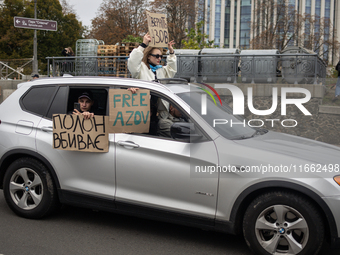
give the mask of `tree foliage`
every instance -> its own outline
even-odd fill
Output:
[[[146,15],[146,10],[157,13],[167,14],[168,28],[169,36],[170,40],[174,40],[176,44],[176,48],[182,48],[182,40],[186,39],[186,30],[189,26],[189,29],[194,27],[196,15],[199,7],[195,4],[196,0],[155,0],[151,2],[144,0],[104,0],[101,6],[97,17],[92,20],[92,30],[88,37],[103,40],[107,44],[115,44],[121,42],[129,36],[135,37],[144,36],[148,29]]]
[[[297,31],[301,31],[301,26],[300,17],[293,7],[287,6],[285,2],[270,0],[265,0],[258,2],[255,8],[255,20],[251,25],[254,36],[253,40],[250,43],[254,49],[277,49],[281,50],[285,48],[291,41],[297,39]]]
[[[334,30],[333,25],[329,18],[321,18],[307,14],[301,17],[302,22],[305,26],[301,38],[301,44],[306,48],[318,53],[321,58],[327,59],[327,55],[331,52],[336,55],[339,49],[339,41],[334,39]]]
[[[129,35],[124,39],[123,38],[122,43],[139,43],[139,44],[143,42],[142,36],[141,38],[140,36],[135,37],[131,35]]]
[[[8,1],[10,0],[5,0],[1,6],[0,25],[0,58],[23,58],[32,57],[33,51],[33,30],[25,29],[20,29],[14,28],[13,22],[14,16],[29,17],[33,17],[34,13],[30,6],[29,1],[16,0]]]
[[[142,36],[146,33],[147,29],[146,12],[147,5],[147,1],[143,0],[104,0],[100,7],[98,15],[92,20],[92,30],[89,36],[98,40],[103,40],[107,44],[115,44],[118,42],[120,42],[129,35],[134,36],[132,37]]]
[[[196,23],[196,29],[192,28],[191,28],[189,32],[187,28],[186,30],[187,34],[187,38],[186,40],[182,40],[183,49],[196,49],[211,48],[213,44],[214,41],[208,41],[208,35],[207,35],[202,32],[204,24],[204,21],[199,21],[201,22]]]
[[[83,30],[80,22],[76,19],[76,15],[71,11],[67,11],[63,13],[63,8],[58,0],[47,0],[43,1],[37,1],[37,19],[53,20],[58,22],[58,31],[53,31],[37,30],[37,41],[39,68],[42,70],[46,70],[46,56],[56,56],[60,55],[63,48],[68,47],[75,47],[76,40],[81,38]],[[1,7],[0,22],[0,58],[4,59],[19,58],[31,58],[33,55],[33,40],[34,30],[21,28],[15,28],[13,22],[15,16],[34,18],[34,1],[24,0],[4,0]]]

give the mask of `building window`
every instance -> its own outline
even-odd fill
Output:
[[[240,8],[241,9],[240,32],[240,48],[249,48],[250,36],[250,29],[251,23],[250,25],[251,19],[251,0],[242,0]]]
[[[230,10],[231,1],[229,0],[225,0],[225,22],[224,39],[224,46],[228,48],[229,47],[230,29]]]
[[[215,36],[214,43],[215,45],[219,45],[220,43],[220,33],[221,15],[221,0],[216,0],[215,5]]]

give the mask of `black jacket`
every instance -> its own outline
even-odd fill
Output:
[[[335,68],[338,72],[338,77],[340,77],[340,61],[339,61]]]
[[[61,53],[63,56],[74,56],[72,55],[71,54],[66,52],[66,49],[63,49]]]

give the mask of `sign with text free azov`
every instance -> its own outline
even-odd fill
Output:
[[[109,92],[110,105],[109,120],[109,133],[148,133],[150,124],[150,91],[145,89],[139,89],[136,93],[132,93],[125,89],[110,89]]]
[[[48,20],[35,19],[31,18],[19,17],[14,17],[14,26],[20,28],[26,28],[31,29],[44,30],[57,31],[57,23],[56,21]]]

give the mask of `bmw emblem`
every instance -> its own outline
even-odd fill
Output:
[[[279,231],[280,234],[284,234],[285,233],[285,229],[284,228],[280,228]]]

